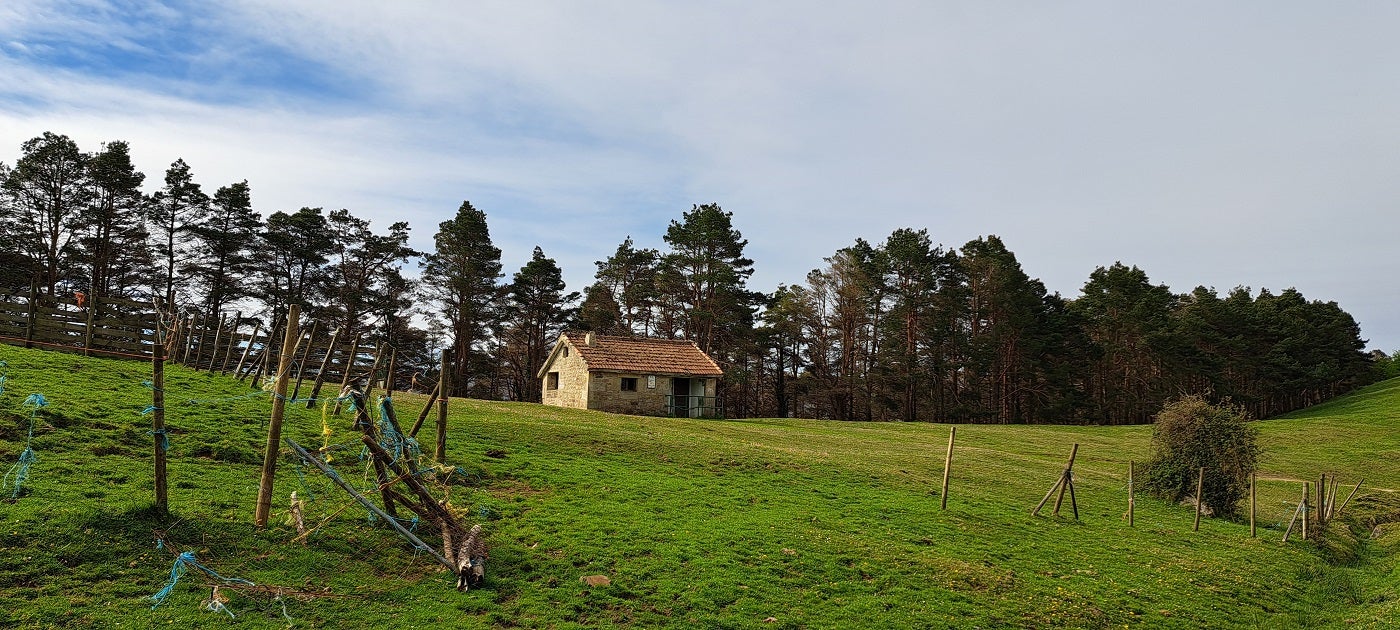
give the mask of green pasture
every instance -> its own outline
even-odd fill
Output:
[[[764,419],[716,421],[623,416],[514,403],[452,399],[446,464],[455,470],[433,485],[467,520],[484,524],[492,547],[486,587],[459,594],[453,577],[288,454],[280,460],[272,524],[260,531],[251,524],[271,401],[230,378],[167,367],[171,515],[153,511],[151,451],[149,364],[0,347],[4,392],[0,396],[0,468],[10,468],[24,448],[31,413],[24,398],[42,392],[49,404],[35,414],[32,475],[16,499],[0,503],[0,627],[296,627],[1107,628],[1385,628],[1399,615],[1400,498],[1400,380],[1387,381],[1325,405],[1258,424],[1264,451],[1260,469],[1258,537],[1250,538],[1248,523],[1206,519],[1192,532],[1193,510],[1139,495],[1134,528],[1127,522],[1127,466],[1147,459],[1152,427],[995,426],[959,425],[947,511],[938,508],[949,425]],[[348,418],[292,404],[283,434],[313,448],[329,444],[333,466],[360,487],[369,487]],[[1319,541],[1280,541],[1303,487],[1323,473],[1337,476],[1342,495],[1364,478],[1361,490]],[[192,568],[154,610],[150,597],[167,584],[175,554],[187,550],[216,573],[255,582],[260,588],[221,587],[222,609],[207,610],[218,580]],[[1059,517],[1030,515],[1077,442],[1075,521],[1067,498]],[[307,499],[306,520],[316,530],[301,544],[287,518],[291,491]],[[393,396],[401,420],[411,424],[426,397],[401,393]],[[580,577],[603,574],[612,584],[587,587]]]

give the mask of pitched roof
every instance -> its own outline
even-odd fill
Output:
[[[592,345],[586,345],[586,332],[566,332],[563,336],[578,353],[590,370],[707,376],[723,376],[723,370],[692,341],[680,340],[593,335]]]

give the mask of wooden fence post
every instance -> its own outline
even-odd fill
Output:
[[[1195,513],[1193,527],[1193,531],[1198,531],[1199,527],[1202,508],[1201,509],[1204,471],[1204,467],[1198,468],[1198,479],[1195,497]]]
[[[158,322],[155,328],[156,342],[153,346],[152,367],[152,433],[154,440],[154,477],[155,507],[162,516],[168,513],[167,474],[166,452],[168,448],[168,439],[164,423],[164,332]]]
[[[1250,534],[1251,538],[1256,537],[1256,523],[1257,501],[1257,491],[1256,487],[1257,481],[1257,473],[1251,470],[1250,485]]]
[[[433,408],[441,389],[441,379],[433,389],[426,404],[409,433],[410,438],[416,436],[424,423],[426,418]]]
[[[1304,482],[1303,487],[1303,492],[1301,508],[1303,516],[1302,519],[1302,536],[1304,540],[1308,540],[1308,522],[1310,518],[1308,514],[1309,506],[1309,494],[1310,496],[1309,482]]]
[[[208,371],[212,373],[216,364],[219,352],[219,345],[222,339],[227,317],[226,313],[220,312],[219,320],[211,346],[210,361]],[[198,361],[194,367],[198,370]]]
[[[94,329],[95,323],[98,313],[98,307],[99,299],[95,292],[88,305],[83,346],[83,350],[84,356],[91,356]]]
[[[281,441],[280,433],[285,406],[285,396],[290,373],[290,366],[300,334],[298,329],[299,315],[299,305],[293,303],[289,308],[287,323],[279,365],[274,393],[273,404],[255,513],[255,526],[266,527],[271,505],[276,464]]]
[[[396,348],[391,348],[391,352],[385,379],[386,397],[392,398],[395,387],[394,376],[394,372],[396,368]]]
[[[31,285],[28,297],[28,309],[26,321],[25,344],[25,348],[32,348],[34,339],[36,333],[37,319],[38,312],[37,307],[38,294],[37,279],[31,280]]]
[[[315,336],[319,321],[313,320],[312,326],[310,332],[307,337],[307,346],[300,359],[297,363],[296,371],[297,373],[296,379],[292,394],[290,398],[293,402],[296,402],[305,373],[306,367],[306,363],[314,349],[314,344]]]
[[[1077,454],[1078,444],[1073,445],[1072,451],[1067,464],[1056,483],[1049,491],[1033,511],[1032,516],[1037,515],[1039,511],[1048,501],[1050,497],[1059,491],[1054,510],[1054,515],[1058,516],[1058,514],[1067,485],[1072,486],[1072,467]],[[1071,488],[1071,496],[1072,504],[1076,502]],[[1077,503],[1074,506],[1076,521],[1077,519]]]
[[[950,427],[950,433],[945,462],[942,480],[940,509],[946,510],[948,494],[950,470],[956,432],[956,425]]]
[[[1340,506],[1336,509],[1336,515],[1339,515],[1359,489],[1360,486],[1364,480],[1363,478],[1360,482],[1359,480],[1353,489],[1344,500]]]
[[[1134,466],[1134,462],[1130,459],[1128,473],[1128,510],[1127,514],[1130,528],[1134,527],[1135,509]]]
[[[224,354],[224,359],[219,366],[220,375],[226,374],[230,363],[238,342],[238,329],[241,323],[241,311],[236,311],[235,315],[233,319]],[[211,373],[214,367],[211,364]]]
[[[445,462],[446,436],[449,397],[452,390],[451,369],[451,359],[452,355],[449,350],[444,349],[441,356],[440,395],[438,399],[438,411],[435,459],[440,462]]]
[[[320,391],[324,382],[325,372],[328,367],[336,348],[340,328],[333,332],[327,348],[326,353],[321,362],[315,378],[313,382],[313,388],[307,400],[306,408],[311,409],[316,402]]]
[[[384,347],[381,343],[376,349],[374,358],[366,383],[364,390],[366,400],[370,402],[372,391],[374,388],[375,380],[383,355]]]
[[[255,327],[248,340],[248,344],[245,348],[237,365],[234,370],[234,376],[240,380],[244,365],[256,341],[257,336],[261,329],[261,322],[260,321],[255,324]]]
[[[361,334],[355,334],[351,343],[349,353],[345,361],[339,392],[337,396],[343,394],[350,382],[353,370],[354,364],[357,358],[360,345]],[[332,413],[338,415],[340,412],[342,404],[338,398],[334,407]]]

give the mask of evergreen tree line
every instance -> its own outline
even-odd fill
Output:
[[[595,281],[580,293],[567,291],[560,267],[537,246],[528,262],[506,282],[499,249],[491,241],[485,213],[464,201],[453,218],[438,225],[433,251],[419,252],[408,246],[409,226],[401,221],[380,230],[345,209],[304,208],[262,216],[253,209],[247,181],[220,186],[210,197],[182,159],[166,169],[163,186],[149,196],[122,140],[85,154],[66,136],[48,133],[25,142],[13,167],[0,163],[0,291],[13,294],[36,288],[47,299],[75,292],[153,301],[168,311],[209,316],[242,308],[268,321],[291,305],[343,332],[397,347],[401,363],[432,372],[437,347],[451,348],[454,395],[539,401],[538,372],[559,333],[571,328],[608,334],[692,339],[726,369],[718,394],[728,416],[785,416],[864,420],[1117,423],[1147,422],[1166,400],[1188,394],[1236,402],[1261,417],[1312,404],[1370,381],[1395,363],[1366,355],[1356,321],[1334,303],[1307,300],[1293,289],[1276,294],[1238,288],[1223,296],[1206,287],[1177,295],[1139,269],[1118,264],[1093,271],[1077,299],[1064,299],[1028,276],[997,236],[976,239],[955,250],[934,245],[926,230],[898,229],[877,246],[858,239],[799,282],[765,294],[746,287],[754,268],[731,214],[714,204],[696,205],[667,227],[664,250],[637,247],[629,236],[596,268]],[[414,261],[422,271],[417,279],[404,272]]]

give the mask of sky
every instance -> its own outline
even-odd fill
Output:
[[[0,160],[13,165],[23,141],[47,131],[68,134],[87,152],[124,139],[153,191],[171,162],[182,157],[207,191],[247,179],[262,215],[305,207],[346,208],[380,228],[405,219],[420,250],[466,199],[485,213],[508,276],[526,262],[536,244],[558,261],[572,290],[581,290],[624,238],[664,250],[664,229],[695,204],[719,203],[748,241],[755,291],[799,282],[827,256],[861,238],[877,244],[899,227],[926,228],[934,241],[951,248],[995,233],[1050,290],[1073,298],[1095,268],[1122,261],[1182,294],[1196,287],[1297,289],[1310,299],[1336,302],[1357,319],[1372,349],[1400,350],[1400,29],[1400,3],[1237,2],[790,1],[738,2],[237,0],[152,2],[137,0],[6,0],[0,4]]]

